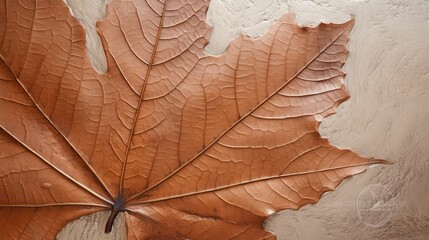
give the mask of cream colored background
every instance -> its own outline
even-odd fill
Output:
[[[233,38],[242,33],[257,37],[264,33],[271,23],[289,9],[296,13],[299,24],[312,25],[322,20],[326,22],[342,22],[354,15],[356,22],[349,45],[351,52],[344,69],[347,73],[346,84],[352,98],[341,105],[337,114],[323,120],[320,131],[335,145],[344,148],[350,148],[362,155],[391,160],[396,163],[391,166],[373,167],[363,174],[348,179],[335,191],[324,196],[317,204],[305,207],[297,211],[286,211],[274,215],[266,221],[266,229],[275,232],[279,239],[421,239],[429,239],[429,20],[429,0],[241,0],[212,0],[207,17],[208,21],[214,25],[214,33],[206,50],[212,54],[221,54]],[[365,187],[372,184],[379,184],[387,188],[392,194],[391,202],[396,204],[392,215],[386,225],[376,228],[368,227],[359,219],[355,204],[358,195]],[[94,64],[101,71],[105,70],[105,62],[102,49],[93,24],[105,14],[105,0],[67,0],[75,16],[82,21],[88,32],[88,50]],[[107,218],[106,212],[85,217],[67,225],[59,235],[57,239],[125,239],[125,226],[123,218],[119,217],[116,221],[113,233],[106,235],[102,232]]]

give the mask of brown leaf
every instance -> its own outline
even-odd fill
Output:
[[[315,27],[299,27],[291,14],[286,14],[262,37],[256,40],[241,36],[232,42],[226,52],[220,56],[208,56],[204,50],[211,30],[204,20],[209,1],[178,0],[114,1],[109,4],[107,17],[97,24],[108,60],[108,71],[103,74],[96,72],[86,56],[84,28],[72,17],[64,1],[2,1],[0,8],[0,162],[0,239],[37,239],[54,238],[64,225],[76,218],[102,210],[111,210],[111,215],[105,231],[109,231],[117,213],[125,211],[129,239],[173,239],[177,238],[210,239],[275,239],[274,235],[263,230],[262,223],[269,214],[285,209],[295,209],[318,200],[322,193],[333,189],[346,177],[364,171],[368,165],[385,161],[363,158],[350,151],[334,148],[317,131],[321,119],[335,112],[337,106],[349,97],[342,82],[345,74],[340,70],[348,54],[346,45],[353,21],[342,24],[321,24]]]

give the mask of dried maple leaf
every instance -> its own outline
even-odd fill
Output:
[[[256,40],[241,36],[232,42],[225,54],[210,57],[204,50],[210,30],[204,19],[208,1],[179,0],[115,1],[109,4],[107,16],[98,26],[108,61],[108,71],[103,74],[96,72],[86,56],[84,28],[71,15],[63,0],[41,1],[2,1],[0,8],[0,120],[1,128],[0,143],[0,239],[52,239],[65,224],[79,217],[99,211],[111,210],[111,216],[105,229],[109,231],[118,212],[125,211],[129,239],[170,239],[183,238],[206,239],[274,239],[274,235],[262,229],[262,223],[268,215],[283,209],[295,209],[318,200],[323,192],[334,189],[345,177],[364,171],[368,164],[384,162],[360,157],[348,150],[340,150],[330,145],[317,131],[321,119],[335,112],[336,107],[349,96],[343,85],[344,74],[341,68],[347,56],[346,44],[353,21],[342,24],[321,24],[315,27],[298,27],[292,14],[285,15],[262,37]]]

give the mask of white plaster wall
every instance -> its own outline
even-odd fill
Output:
[[[342,22],[353,16],[357,19],[348,44],[351,52],[344,69],[348,73],[345,83],[352,97],[340,106],[338,112],[322,122],[320,132],[335,145],[344,148],[350,148],[362,155],[391,160],[395,165],[370,168],[366,173],[348,179],[335,191],[324,196],[317,204],[308,206],[296,211],[286,211],[274,215],[266,221],[266,229],[275,232],[279,239],[420,239],[429,239],[429,36],[429,0],[224,0],[212,0],[207,17],[208,21],[214,25],[214,31],[210,43],[206,49],[212,54],[219,54],[225,50],[231,40],[242,32],[256,38],[265,32],[271,23],[289,9],[295,13],[300,24],[313,25],[322,20],[326,22]],[[83,23],[87,29],[89,53],[96,67],[101,71],[105,70],[105,62],[94,27],[95,21],[103,17],[106,0],[67,0],[74,13]],[[67,225],[59,235],[57,239],[125,239],[125,226],[122,219],[118,217],[113,233],[106,236],[103,232],[106,214],[101,213],[83,218]],[[356,205],[356,201],[363,190],[374,183],[391,194],[380,191],[372,193],[384,200],[393,212],[390,216],[386,211],[376,212],[372,219],[360,220]],[[383,226],[371,227],[364,223],[382,219],[387,221]]]

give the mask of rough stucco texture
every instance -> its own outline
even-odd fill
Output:
[[[214,31],[207,51],[212,54],[221,54],[233,38],[242,33],[257,37],[264,33],[271,23],[277,19],[289,9],[295,13],[300,24],[313,25],[319,22],[342,22],[353,16],[357,19],[349,43],[351,54],[345,66],[347,87],[352,98],[341,105],[338,113],[321,122],[321,133],[330,139],[331,143],[342,148],[352,148],[362,155],[391,160],[395,165],[373,167],[365,173],[347,180],[334,192],[325,195],[318,204],[307,206],[297,211],[286,211],[274,215],[266,221],[265,228],[275,232],[279,239],[429,239],[429,140],[429,0],[289,0],[212,0],[207,17],[208,21],[214,25]],[[88,31],[88,53],[97,69],[105,71],[105,58],[93,24],[105,14],[106,0],[67,0],[75,16],[82,21]],[[59,235],[57,239],[125,239],[126,228],[120,216],[117,220],[113,233],[107,235],[102,232],[108,214],[100,213],[77,220],[67,225]],[[373,205],[376,211],[366,215],[357,207],[369,192],[385,207],[380,209],[377,201]]]

